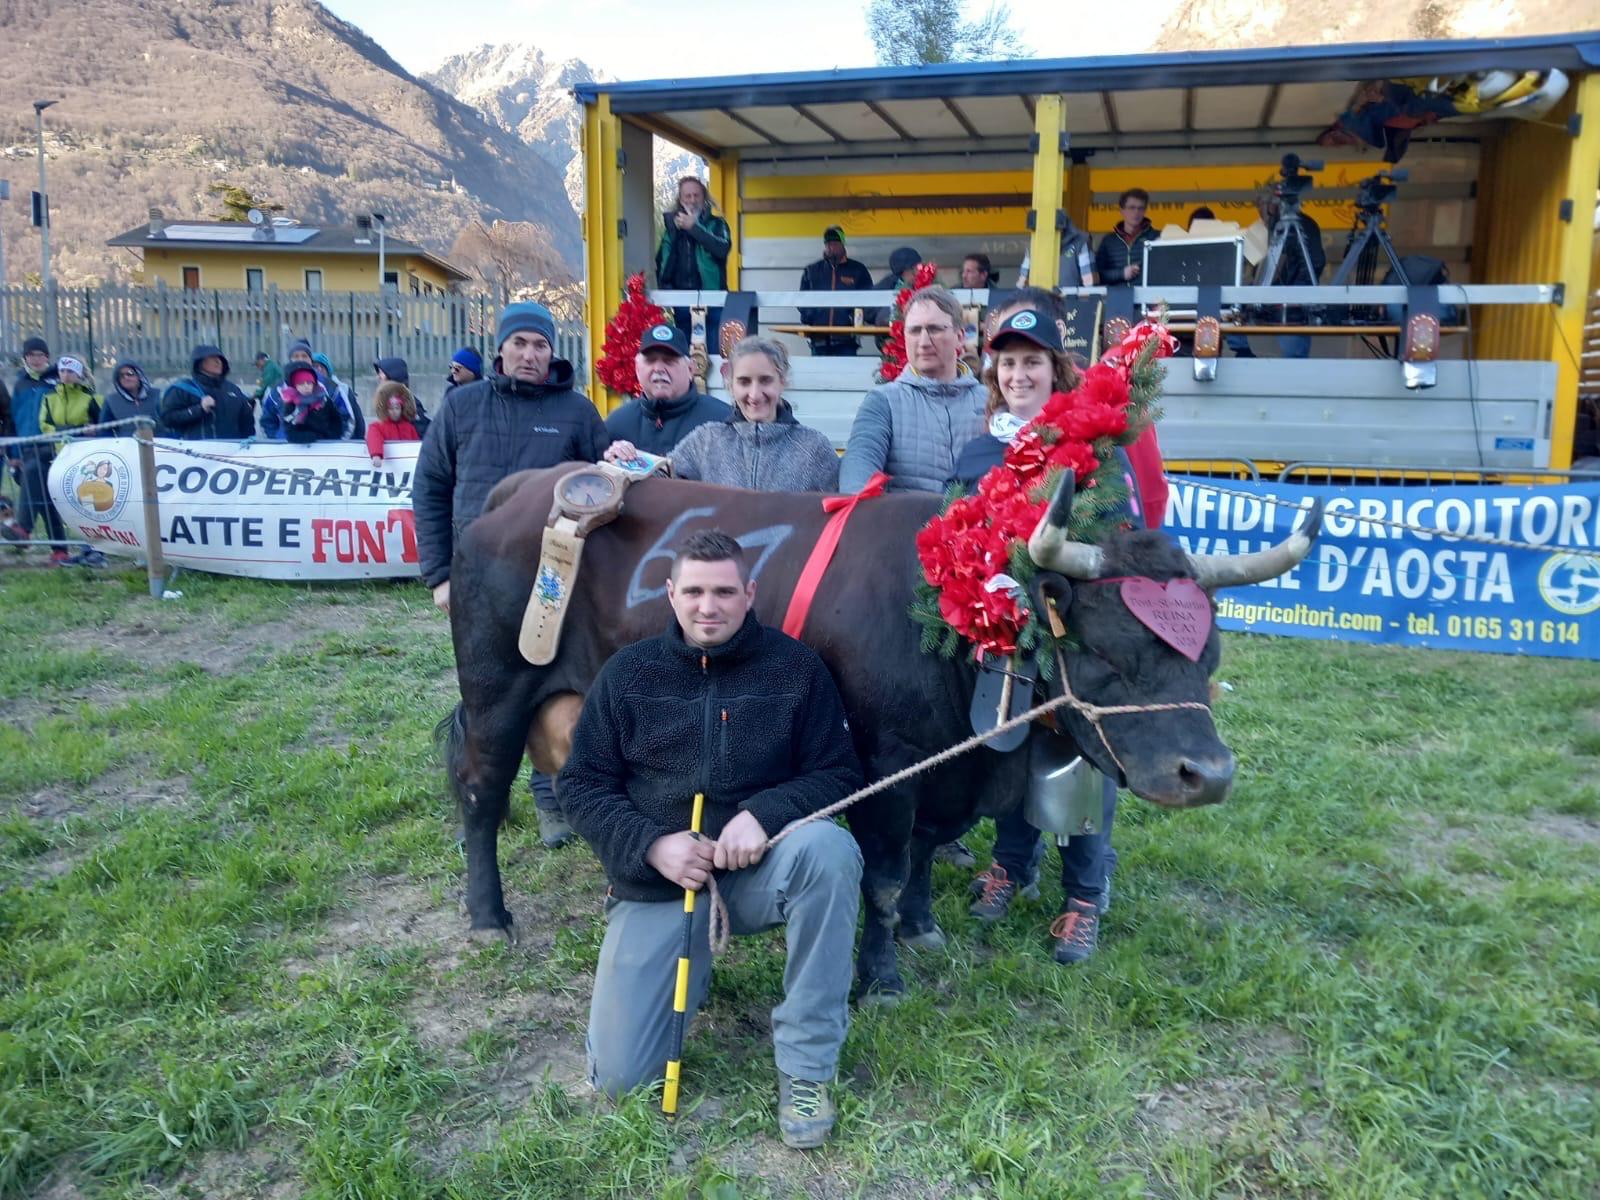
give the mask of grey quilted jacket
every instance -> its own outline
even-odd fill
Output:
[[[769,423],[749,423],[737,409],[724,421],[702,424],[691,431],[671,452],[674,473],[682,478],[764,492],[837,492],[840,462],[831,442],[821,431],[798,423],[787,403],[781,405],[776,421]]]
[[[952,382],[933,381],[906,370],[895,381],[872,388],[866,395],[856,415],[841,466],[839,482],[840,491],[847,494],[861,490],[875,471],[883,470],[893,477],[886,490],[942,492],[951,476],[961,447],[984,430],[985,387],[978,379],[965,372]]]

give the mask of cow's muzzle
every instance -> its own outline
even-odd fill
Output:
[[[1235,759],[1231,752],[1224,749],[1218,754],[1183,756],[1170,760],[1149,777],[1129,781],[1130,790],[1156,805],[1166,808],[1190,808],[1224,802],[1230,793],[1235,771]]]

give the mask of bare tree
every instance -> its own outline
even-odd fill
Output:
[[[866,22],[880,65],[905,66],[935,63],[994,60],[1027,57],[1029,52],[1019,33],[1012,27],[1010,10],[1005,4],[992,2],[974,21],[965,18],[963,0],[870,0],[866,10]]]
[[[527,222],[495,221],[488,225],[477,219],[462,229],[451,248],[450,257],[473,273],[478,280],[507,295],[526,291],[559,290],[573,283],[572,276],[555,247],[548,231],[542,226]]]

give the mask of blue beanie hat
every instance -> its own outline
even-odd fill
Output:
[[[534,332],[543,336],[554,347],[556,339],[553,319],[549,310],[539,303],[529,301],[510,304],[502,311],[498,326],[496,347],[500,347],[516,332]]]
[[[455,352],[452,357],[451,362],[462,366],[477,376],[481,378],[483,374],[483,366],[482,359],[478,351],[470,347],[465,347]]]

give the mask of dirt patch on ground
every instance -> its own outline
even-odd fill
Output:
[[[207,1151],[195,1157],[169,1182],[144,1181],[144,1194],[162,1200],[287,1200],[302,1194],[303,1187],[294,1170],[295,1155],[291,1148],[262,1139],[243,1149]]]
[[[1533,832],[1571,845],[1600,846],[1600,822],[1592,818],[1536,810],[1527,815],[1526,820],[1529,827]]]
[[[4,717],[5,722],[26,732],[32,731],[40,721],[53,717],[77,718],[80,707],[86,704],[103,714],[108,714],[129,704],[159,697],[165,693],[165,688],[144,683],[134,687],[115,681],[96,681],[67,691],[48,695],[25,695],[6,701]]]
[[[122,616],[92,633],[95,648],[150,668],[188,662],[212,674],[232,674],[253,657],[267,657],[328,633],[345,634],[365,631],[374,614],[364,606],[308,604],[297,610],[294,621],[280,620],[241,626],[235,617],[224,613],[185,610],[179,600],[171,605]],[[81,631],[55,638],[58,643],[80,649],[84,638]]]
[[[189,782],[184,778],[150,780],[136,767],[123,767],[108,773],[85,785],[53,784],[19,801],[17,812],[31,820],[53,824],[75,817],[102,817],[115,810],[156,808],[187,809],[192,802]]]
[[[1465,849],[1473,856],[1491,860],[1500,857],[1496,842],[1506,831],[1500,824],[1476,818],[1471,824],[1453,824],[1430,813],[1416,812],[1410,819],[1409,835],[1395,839],[1389,846],[1393,865],[1403,870],[1443,876],[1470,895],[1495,896],[1505,887],[1505,881],[1491,874],[1463,868],[1456,864],[1458,850]]]
[[[1285,1147],[1314,1148],[1335,1161],[1354,1161],[1356,1150],[1349,1137],[1336,1127],[1315,1093],[1320,1085],[1315,1078],[1303,1080],[1293,1090],[1280,1084],[1282,1065],[1290,1058],[1304,1057],[1308,1050],[1303,1040],[1288,1030],[1276,1028],[1255,1031],[1218,1028],[1207,1039],[1224,1054],[1225,1073],[1169,1083],[1139,1095],[1135,1123],[1148,1139],[1219,1145],[1242,1133],[1258,1141],[1264,1136]]]

